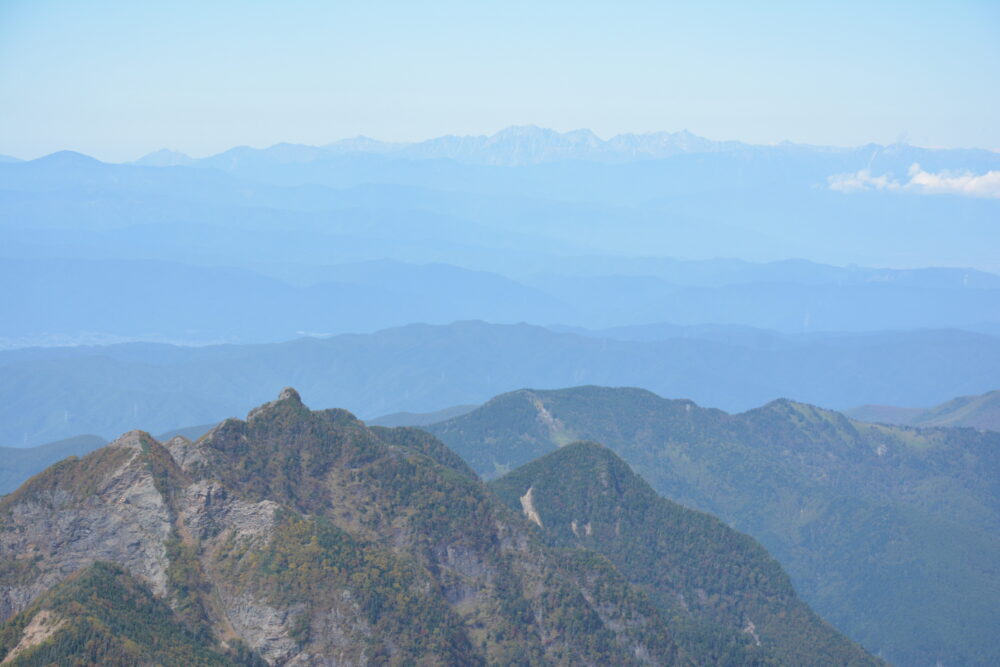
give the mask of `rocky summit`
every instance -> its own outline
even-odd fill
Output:
[[[636,569],[620,559],[638,519],[626,510],[627,531],[617,539],[585,540],[555,539],[539,524],[561,514],[551,507],[531,508],[532,493],[515,487],[531,477],[512,478],[499,495],[481,482],[463,461],[432,436],[413,428],[370,428],[344,410],[310,411],[294,390],[285,389],[277,400],[252,410],[245,420],[227,419],[194,443],[180,436],[163,443],[137,430],[82,458],[68,457],[0,500],[0,657],[4,664],[351,665],[632,665],[782,664],[766,632],[780,636],[780,612],[768,614],[763,638],[723,601],[689,605],[712,610],[686,622],[662,574],[652,587],[635,585]],[[826,625],[824,638],[853,664],[878,663]],[[753,587],[761,575],[749,569],[727,574],[727,587]],[[672,557],[659,545],[643,557],[665,568]],[[539,501],[562,497],[552,483],[539,478]],[[625,480],[623,465],[608,452],[596,456]],[[529,502],[514,507],[500,497],[514,489]],[[609,531],[607,512],[592,519],[599,536]],[[756,558],[760,548],[741,535],[735,543]],[[788,582],[775,563],[765,562],[781,589]],[[747,561],[724,553],[714,555],[718,563]],[[721,524],[702,521],[709,531],[732,531]],[[593,455],[564,464],[594,466]],[[643,486],[638,495],[645,504],[657,502]],[[677,555],[691,568],[692,554]],[[823,664],[816,652],[804,661]],[[729,648],[713,645],[715,635]]]

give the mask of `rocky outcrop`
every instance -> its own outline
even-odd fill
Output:
[[[681,508],[663,507],[651,536],[649,508],[665,503],[633,478],[624,464],[593,443],[559,449],[567,464],[543,466],[544,476],[515,471],[491,490],[451,451],[431,435],[411,429],[371,429],[344,410],[310,411],[295,390],[285,389],[276,400],[252,410],[246,420],[228,419],[194,442],[178,436],[162,444],[138,430],[81,459],[66,459],[0,500],[0,622],[0,653],[31,661],[37,651],[65,648],[66,655],[45,654],[43,662],[78,661],[81,648],[65,635],[100,637],[106,655],[156,654],[166,641],[191,664],[206,656],[207,664],[340,665],[411,664],[483,665],[487,664],[664,665],[718,662],[719,650],[748,658],[745,664],[778,656],[768,615],[760,605],[744,610],[731,591],[772,595],[762,588],[768,568],[731,565],[724,553],[751,549],[721,526]],[[162,627],[156,641],[115,631],[113,623],[142,616]],[[822,664],[827,657],[806,646],[778,664]],[[726,580],[727,597],[705,595],[706,580]],[[848,647],[851,664],[877,664],[859,649]],[[691,621],[692,609],[711,603],[722,610]],[[554,421],[542,419],[540,425],[552,436]],[[833,648],[843,638],[830,634]],[[66,590],[77,596],[67,605]]]
[[[66,625],[66,621],[57,614],[47,610],[42,610],[32,618],[30,622],[25,628],[18,644],[5,656],[0,655],[0,664],[12,662],[16,658],[56,634]]]
[[[24,608],[34,599],[69,575],[98,560],[120,563],[148,584],[157,595],[167,593],[167,560],[165,542],[172,532],[169,507],[157,487],[143,450],[156,443],[145,433],[131,431],[105,448],[77,461],[71,459],[30,480],[22,489],[0,502],[0,560],[5,571],[18,573],[0,581],[0,616],[7,618]]]
[[[245,421],[227,420],[194,443],[179,436],[162,445],[143,432],[131,432],[87,457],[59,463],[0,502],[0,618],[9,619],[69,576],[100,560],[119,565],[173,608],[180,622],[213,638],[221,652],[242,645],[272,665],[361,665],[422,659],[449,664],[536,662],[587,664],[673,664],[680,658],[660,613],[603,561],[568,559],[549,550],[535,535],[531,524],[496,499],[441,443],[406,432],[373,431],[344,410],[309,412],[294,389],[285,389],[276,400],[253,410]]]

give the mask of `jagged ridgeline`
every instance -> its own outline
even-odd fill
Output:
[[[878,662],[821,623],[796,601],[783,573],[756,544],[706,516],[658,500],[608,452],[591,445],[566,448],[564,466],[575,481],[598,474],[593,506],[582,487],[563,495],[544,473],[554,461],[547,458],[497,487],[509,502],[518,480],[537,485],[539,515],[527,517],[518,500],[510,507],[435,437],[411,428],[369,428],[344,410],[309,411],[291,389],[276,400],[252,411],[246,421],[227,419],[194,444],[180,436],[162,444],[138,430],[85,457],[67,459],[33,478],[0,502],[0,655],[11,664],[319,664],[568,665],[822,664],[831,654],[844,665]],[[604,496],[599,468],[629,488],[621,496]],[[571,525],[574,516],[580,523],[571,537],[534,524]],[[653,538],[639,534],[641,516],[657,521]],[[621,535],[606,540],[614,512],[620,512]],[[660,542],[664,530],[686,530],[680,541]],[[633,542],[638,561],[620,558]]]
[[[790,574],[799,595],[826,620],[874,653],[904,667],[936,664],[990,666],[1000,664],[1000,572],[1000,434],[966,428],[912,428],[863,423],[828,410],[783,399],[738,415],[701,407],[688,400],[667,400],[643,389],[590,387],[553,390],[522,390],[498,396],[475,411],[426,428],[465,459],[479,474],[493,478],[578,440],[596,440],[614,451],[663,497],[708,512],[760,541]],[[638,529],[611,543],[565,533],[568,522],[583,519],[551,501],[538,503],[540,513],[554,512],[564,539],[572,538],[607,555],[630,579],[633,565],[642,570],[655,560],[649,534]],[[525,470],[497,484],[517,483],[510,493],[524,493]],[[559,499],[573,490],[548,490]],[[598,486],[591,502],[604,497]],[[622,514],[622,531],[630,523]],[[759,629],[765,623],[751,615]]]
[[[151,656],[163,664],[247,664],[255,656],[272,664],[661,664],[694,664],[675,644],[668,621],[647,597],[632,587],[607,560],[593,553],[559,551],[547,545],[521,514],[506,507],[453,454],[428,435],[407,429],[372,431],[344,410],[311,411],[288,389],[275,401],[253,411],[246,421],[227,420],[194,444],[180,437],[163,444],[137,431],[81,459],[70,458],[48,469],[0,501],[0,613],[6,621],[0,632],[0,648],[12,664],[141,663]]]

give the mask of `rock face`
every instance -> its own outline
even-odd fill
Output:
[[[195,442],[177,436],[162,444],[138,430],[81,459],[69,458],[0,500],[0,662],[5,664],[324,665],[739,665],[878,664],[797,602],[785,575],[757,544],[712,518],[663,501],[610,452],[597,445],[571,445],[487,487],[461,459],[431,435],[413,428],[369,428],[344,410],[309,411],[295,390],[285,389],[276,400],[252,410],[246,420],[227,419]]]
[[[149,583],[155,594],[164,595],[167,591],[167,559],[165,543],[171,532],[171,518],[167,503],[157,488],[144,451],[161,446],[144,433],[130,432],[103,449],[81,460],[68,459],[35,478],[0,504],[0,562],[8,564],[4,569],[8,574],[0,584],[0,614],[4,619],[24,608],[30,601],[67,576],[98,560],[120,563]]]
[[[227,655],[216,650],[209,635],[191,632],[164,601],[123,567],[105,562],[97,562],[66,578],[0,628],[0,657],[5,665],[100,665],[104,667],[129,667],[133,665],[183,665],[197,667],[227,667],[238,664],[248,667],[263,667],[261,661],[240,646]]]
[[[693,659],[679,652],[661,612],[605,559],[591,552],[565,553],[547,546],[530,523],[499,500],[436,440],[411,429],[371,430],[344,410],[311,412],[289,388],[275,401],[252,411],[246,421],[228,419],[195,443],[177,437],[162,445],[143,432],[131,432],[91,455],[58,463],[0,501],[0,637],[0,650],[16,664],[44,650],[47,661],[82,655],[74,637],[100,632],[80,610],[101,596],[79,592],[87,581],[100,580],[143,609],[128,614],[161,614],[153,608],[162,601],[179,654],[208,656],[205,664],[349,665],[422,663],[431,664],[686,664]],[[117,616],[99,627],[134,627]],[[80,601],[65,608],[67,585]],[[145,634],[130,638],[142,648]],[[50,620],[73,617],[62,626]],[[100,609],[121,607],[121,600]]]

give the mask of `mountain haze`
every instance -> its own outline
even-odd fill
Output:
[[[224,253],[237,262],[236,246],[248,245],[271,261],[315,263],[356,259],[386,259],[448,263],[509,274],[527,262],[544,268],[554,256],[607,254],[692,258],[735,257],[764,262],[799,257],[840,265],[889,266],[969,266],[994,272],[1000,269],[988,249],[995,246],[998,199],[910,189],[842,191],[831,189],[831,178],[866,170],[874,176],[905,180],[914,163],[931,174],[1000,172],[1000,159],[991,151],[929,149],[899,145],[834,149],[786,144],[772,146],[724,145],[679,135],[647,135],[602,149],[587,132],[566,136],[543,130],[521,128],[490,138],[442,138],[426,156],[396,151],[357,152],[283,144],[266,149],[239,148],[183,166],[109,165],[77,154],[59,153],[30,161],[0,164],[0,210],[6,220],[4,242],[25,252],[94,259],[116,249],[119,257],[191,261],[201,248],[200,263]],[[271,242],[225,244],[217,228],[260,234],[260,225],[279,230],[298,229],[298,236],[272,234]],[[548,161],[542,156],[565,156],[592,144],[579,158]],[[129,237],[121,228],[132,228],[133,253],[125,255]],[[40,232],[47,228],[64,230],[58,238]],[[949,220],[949,234],[940,234],[940,220]],[[603,162],[607,150],[619,157]]]
[[[366,420],[369,425],[390,427],[409,426],[418,427],[436,423],[471,411],[479,406],[473,405],[459,405],[437,411],[425,413],[418,413],[400,412],[382,416],[374,419]]]
[[[360,137],[324,145],[241,146],[200,159],[164,149],[128,164],[110,164],[69,150],[26,161],[0,159],[0,276],[8,287],[0,301],[0,443],[42,448],[11,452],[1,472],[7,488],[63,454],[81,454],[126,430],[131,434],[89,455],[59,463],[1,500],[17,529],[47,545],[0,568],[8,584],[1,646],[18,661],[58,661],[90,640],[105,661],[141,659],[151,642],[168,646],[179,661],[310,660],[347,645],[338,661],[405,663],[419,655],[453,663],[625,663],[629,661],[803,664],[823,653],[868,661],[802,606],[763,551],[720,524],[660,501],[607,450],[565,445],[576,440],[600,441],[670,500],[709,512],[756,537],[787,570],[803,599],[862,645],[903,665],[994,664],[1000,543],[996,433],[936,425],[988,426],[1000,371],[1000,236],[997,152],[873,144],[849,148],[712,141],[684,132],[599,137],[585,128],[565,133],[524,125],[492,134],[395,143]],[[344,406],[373,422],[370,430],[346,411],[308,412],[290,391],[242,421],[226,421],[195,443],[172,437],[165,443],[131,429],[162,431],[241,414],[292,381],[324,406]],[[89,613],[85,599],[126,601],[127,616],[157,619],[163,634],[136,634],[127,618]],[[713,594],[698,580],[697,560],[721,544],[742,554],[716,575]],[[661,535],[693,529],[704,552],[676,551],[636,529],[647,519]],[[869,408],[865,419],[907,422],[921,429],[865,423],[819,407],[936,405],[928,410]],[[460,454],[464,462],[430,435],[375,424],[426,424]],[[582,384],[640,386],[680,401],[628,389],[543,390]],[[338,626],[338,641],[313,629],[325,618],[362,620]],[[428,616],[427,633],[414,634],[404,621],[419,610]],[[472,470],[495,480],[504,504],[474,478]],[[622,483],[616,490],[584,482],[605,473]],[[43,512],[56,505],[77,523],[66,526]],[[543,505],[522,516],[536,480]],[[469,413],[427,416],[450,406],[480,405]],[[727,576],[752,572],[762,589]]]
[[[412,143],[385,142],[365,137],[340,140],[321,147],[287,144],[278,144],[265,149],[236,148],[218,155],[198,160],[164,149],[139,158],[133,164],[148,166],[171,166],[183,164],[234,168],[239,160],[261,153],[276,160],[287,162],[311,162],[327,155],[360,154],[390,155],[410,160],[450,159],[465,163],[512,166],[567,160],[621,162],[637,159],[653,159],[688,153],[703,153],[737,149],[746,145],[735,141],[718,142],[702,138],[685,131],[617,135],[606,141],[602,140],[589,130],[584,129],[562,133],[532,125],[508,127],[492,135],[468,136],[449,135]]]
[[[418,142],[386,142],[362,136],[337,141],[321,146],[282,143],[259,149],[243,146],[201,159],[194,159],[177,152],[163,149],[137,159],[132,164],[147,166],[169,166],[187,164],[231,170],[238,168],[245,160],[268,161],[286,164],[314,162],[333,155],[380,155],[412,160],[450,159],[461,163],[500,166],[519,166],[564,161],[615,163],[660,159],[683,155],[764,150],[824,154],[834,157],[850,156],[855,151],[866,151],[876,159],[888,160],[894,155],[916,158],[927,155],[947,156],[976,157],[981,163],[990,164],[989,151],[963,150],[937,151],[901,144],[882,146],[874,144],[855,148],[841,148],[785,143],[775,146],[755,145],[733,140],[717,141],[698,136],[686,130],[672,132],[622,133],[604,141],[588,128],[562,132],[531,125],[506,127],[491,135],[447,135]]]
[[[974,396],[962,396],[929,408],[904,408],[874,405],[862,406],[844,412],[850,416],[860,420],[918,427],[962,427],[1000,431],[1000,390]]]
[[[121,342],[136,340],[201,344],[223,342],[253,343],[285,341],[302,335],[364,333],[413,323],[444,324],[472,318],[499,324],[525,322],[576,329],[617,329],[658,324],[676,328],[668,337],[690,337],[683,327],[747,327],[785,334],[936,328],[975,329],[996,320],[1000,311],[1000,279],[990,274],[956,270],[925,271],[846,270],[805,263],[801,266],[737,264],[713,267],[700,263],[649,263],[648,272],[660,272],[686,285],[653,275],[579,275],[568,265],[565,274],[533,274],[514,279],[495,273],[436,263],[420,264],[382,260],[289,269],[282,264],[246,269],[157,260],[36,258],[0,260],[0,279],[19,286],[0,297],[0,308],[9,316],[0,323],[0,347]]]
[[[323,406],[344,405],[365,418],[397,412],[428,412],[450,406],[483,402],[496,394],[526,386],[563,387],[583,383],[644,386],[663,395],[688,397],[702,404],[733,410],[753,408],[783,395],[837,409],[864,403],[927,404],[994,388],[1000,369],[1000,348],[995,337],[956,331],[926,331],[808,337],[801,340],[770,339],[766,344],[681,338],[649,342],[617,340],[554,332],[540,327],[461,322],[443,326],[411,325],[370,334],[302,339],[280,344],[189,347],[147,344],[40,348],[0,351],[0,441],[10,446],[40,444],[88,432],[107,438],[140,425],[158,433],[183,425],[210,423],[245,411],[291,379]],[[149,383],[151,373],[161,381]]]
[[[1000,0],[947,3],[390,2],[0,2],[0,667],[1000,667]]]

